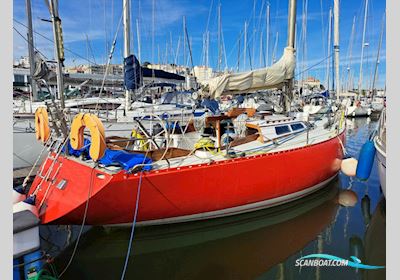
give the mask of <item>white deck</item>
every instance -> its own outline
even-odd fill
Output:
[[[314,122],[313,128],[295,133],[279,138],[274,142],[270,141],[266,141],[263,143],[258,140],[256,140],[230,148],[230,151],[234,151],[239,158],[242,152],[247,156],[270,153],[298,148],[323,142],[337,136],[344,131],[345,127],[343,124],[339,132],[334,125],[326,129],[324,127],[328,120],[324,119]],[[173,146],[174,141],[180,141],[178,146],[192,151],[190,155],[181,157],[173,158],[166,160],[161,160],[153,162],[152,166],[153,170],[160,170],[170,168],[177,168],[187,166],[192,166],[202,164],[206,164],[217,161],[223,161],[229,159],[226,155],[226,150],[216,151],[202,151],[203,154],[208,153],[207,157],[199,157],[194,150],[194,143],[200,138],[200,134],[197,132],[184,134],[185,139],[177,137],[177,139],[171,139],[170,147]],[[122,169],[118,167],[113,166],[109,167],[99,168],[108,173],[115,173]],[[91,161],[85,161],[84,164],[93,168],[95,162]],[[79,158],[69,157],[73,160],[83,163]],[[277,125],[287,124],[288,122],[283,121],[276,124]],[[299,120],[292,120],[291,123],[299,122]]]
[[[307,144],[307,132],[306,131],[290,136],[294,138],[283,142],[283,139],[277,142],[281,144],[275,145],[271,142],[262,143],[257,140],[231,148],[230,150],[235,151],[238,156],[243,152],[247,155],[269,153],[303,147]],[[156,162],[153,166],[154,169],[164,169],[170,167],[179,167],[210,163],[212,161],[222,161],[227,159],[225,150],[211,154],[209,158],[200,158],[194,155],[169,159],[169,164],[164,160]],[[326,122],[326,121],[317,121],[315,124],[315,128],[309,131],[308,140],[308,145],[316,144],[338,136],[337,131],[333,126],[330,130],[322,128]],[[344,128],[339,132],[343,132]]]

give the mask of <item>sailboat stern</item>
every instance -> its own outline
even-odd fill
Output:
[[[54,160],[46,160],[42,165],[39,172],[35,178],[29,191],[29,195],[36,194],[36,206],[39,211],[39,215],[43,224],[52,223],[66,217],[73,211],[81,206],[85,206],[87,201],[97,194],[101,189],[108,185],[112,178],[112,175],[100,170],[95,167],[94,163],[89,164],[85,164],[75,159],[61,155]],[[72,223],[81,224],[83,216],[67,222]]]

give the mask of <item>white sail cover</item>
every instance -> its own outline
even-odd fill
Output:
[[[270,67],[241,73],[228,73],[208,80],[203,83],[203,93],[214,98],[218,98],[222,95],[233,94],[238,94],[254,90],[266,89],[270,88],[279,87],[285,80],[293,78],[296,60],[295,62],[294,48],[289,47],[285,47],[283,56],[274,64]]]

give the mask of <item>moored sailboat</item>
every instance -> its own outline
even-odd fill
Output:
[[[249,114],[243,109],[228,114],[205,117],[203,137],[194,139],[193,149],[170,148],[172,139],[193,140],[175,131],[176,124],[171,127],[169,122],[158,122],[159,129],[149,134],[148,139],[127,139],[126,141],[141,141],[141,149],[117,149],[108,145],[103,126],[94,115],[82,114],[73,120],[69,139],[55,140],[61,143],[44,162],[29,191],[29,195],[34,196],[43,223],[80,224],[83,216],[85,222],[92,225],[129,224],[134,220],[141,225],[172,223],[214,218],[262,209],[298,199],[323,187],[338,174],[343,154],[343,144],[345,140],[345,127],[341,110],[317,120],[303,119],[301,114],[293,116],[267,116],[260,114]],[[283,58],[271,67],[254,73],[235,76],[243,82],[239,91],[246,90],[245,84],[257,74],[267,80],[262,86],[257,80],[248,87],[269,87],[285,84],[288,92],[292,81],[294,68],[294,41],[296,0],[289,0],[289,40]],[[224,75],[225,84],[214,88],[214,92],[233,94],[232,77]],[[86,125],[90,129],[91,139],[84,142],[83,129]],[[68,140],[72,148],[64,148]],[[156,117],[149,120],[156,122]],[[204,135],[207,129],[209,135]]]
[[[383,194],[386,198],[386,109],[383,109],[381,113],[378,126],[377,133],[373,140],[376,150],[376,156],[379,175],[380,182]]]

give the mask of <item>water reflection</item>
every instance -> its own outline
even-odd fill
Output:
[[[133,255],[130,260],[127,278],[146,279],[252,279],[265,273],[272,267],[283,262],[291,255],[300,250],[311,241],[317,238],[319,233],[333,221],[338,205],[337,187],[335,182],[328,187],[299,201],[273,208],[234,217],[180,225],[145,228],[139,228],[133,246]],[[118,279],[122,269],[130,232],[130,228],[105,228],[97,227],[91,229],[82,237],[80,249],[75,257],[74,264],[65,276],[72,279],[76,275],[85,275],[86,279],[94,278],[109,279]],[[69,246],[58,258],[58,263],[65,264],[71,254],[73,246]]]
[[[352,207],[356,204],[358,199],[357,195],[354,191],[350,190],[343,190],[339,193],[338,197],[338,201],[341,206],[348,207]]]
[[[385,264],[386,262],[386,207],[386,203],[385,199],[382,199],[376,208],[375,211],[370,220],[364,237],[364,248],[365,252],[366,262],[374,263],[378,263]],[[364,271],[364,279],[385,279],[386,270],[372,270],[370,271]]]
[[[341,174],[330,185],[315,193],[300,200],[273,208],[246,214],[214,220],[173,225],[141,228],[137,229],[127,272],[126,279],[339,279],[385,279],[385,270],[368,271],[345,267],[295,267],[295,260],[308,254],[321,253],[334,255],[347,259],[352,255],[358,256],[364,264],[385,265],[385,212],[376,167],[374,167],[370,179],[365,183]],[[87,227],[82,237],[72,264],[62,279],[120,279],[129,239],[130,228],[119,228]],[[42,226],[43,247],[56,256],[56,266],[60,272],[70,258],[79,227]],[[366,119],[353,119],[348,127],[346,148],[351,155],[357,157],[361,146],[375,127],[377,122],[371,120],[368,124]]]

